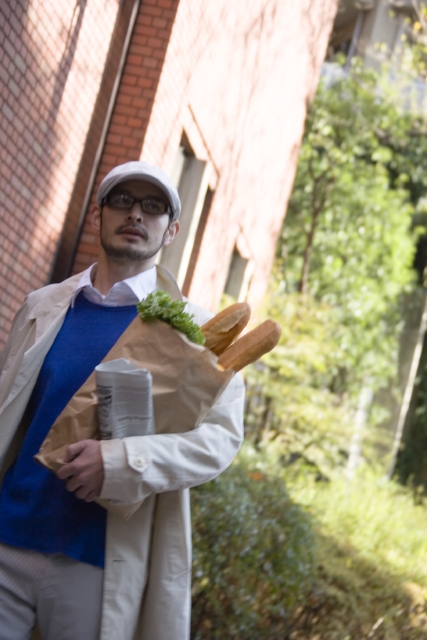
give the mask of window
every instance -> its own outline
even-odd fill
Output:
[[[242,257],[236,247],[233,252],[227,279],[224,291],[224,293],[232,297],[237,301],[245,301],[253,272],[253,262]]]
[[[181,200],[182,208],[180,219],[180,231],[172,244],[164,247],[159,258],[161,264],[168,268],[176,277],[179,285],[182,289],[185,281],[193,250],[201,216],[204,206],[209,184],[210,170],[210,162],[197,159],[194,154],[184,134],[172,174],[172,178],[177,186]]]

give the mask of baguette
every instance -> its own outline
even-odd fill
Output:
[[[251,313],[250,305],[242,301],[242,303],[236,303],[225,309],[201,326],[201,330],[204,335],[206,340],[204,346],[212,351],[219,356],[233,341],[242,331],[249,321]]]
[[[232,369],[237,372],[249,364],[255,361],[275,347],[280,339],[281,331],[280,325],[272,320],[266,320],[257,327],[240,338],[220,355],[217,363],[225,369]]]

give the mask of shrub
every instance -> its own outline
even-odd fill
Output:
[[[246,640],[283,638],[291,615],[299,603],[301,598],[311,587],[314,569],[313,550],[313,537],[309,518],[288,496],[283,481],[257,469],[239,457],[239,461],[217,479],[194,490],[192,496],[194,542],[193,569],[193,603],[192,638],[196,640],[221,638]]]

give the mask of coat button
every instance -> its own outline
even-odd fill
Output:
[[[143,460],[140,458],[135,458],[134,461],[134,465],[139,468],[141,468],[143,465]]]

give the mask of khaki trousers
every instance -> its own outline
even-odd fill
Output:
[[[0,640],[28,640],[36,623],[43,640],[99,640],[103,583],[103,570],[88,564],[73,560],[62,554],[47,555],[7,545],[0,542]]]

